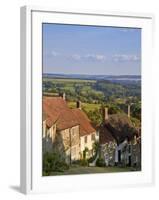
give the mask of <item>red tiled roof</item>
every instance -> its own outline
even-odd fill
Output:
[[[79,124],[79,123],[76,119],[76,118],[73,113],[71,109],[68,108],[66,102],[60,97],[44,97],[43,100],[43,120],[46,120],[46,123],[48,127],[51,127],[56,121],[57,127],[57,129],[61,130],[75,126]]]
[[[47,100],[46,98],[44,99],[43,100],[43,120],[46,120],[46,123],[48,127],[51,127],[54,122],[55,124],[55,122],[58,118],[60,113],[56,110],[55,109],[53,113],[52,110],[52,108],[50,104],[50,100]]]
[[[62,130],[78,125],[80,126],[80,136],[82,136],[90,134],[94,132],[95,132],[95,130],[91,124],[91,123],[89,119],[85,113],[79,109],[70,109],[67,105],[66,101],[61,98],[62,97],[43,97],[43,120],[46,120],[46,123],[48,127],[51,127],[56,121],[57,126],[57,129]]]
[[[91,124],[90,120],[89,119],[85,113],[81,110],[77,108],[72,110],[76,117],[80,125],[80,136],[82,136],[90,134],[96,131]]]
[[[79,125],[79,123],[75,116],[74,115],[71,109],[65,109],[67,110],[63,110],[60,115],[57,121],[57,129],[62,130],[78,125]]]

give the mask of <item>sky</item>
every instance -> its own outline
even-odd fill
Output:
[[[43,24],[42,28],[43,34],[43,73],[73,74],[105,75],[141,75],[141,29],[135,28],[125,28],[101,26],[89,26],[75,25],[53,24]]]

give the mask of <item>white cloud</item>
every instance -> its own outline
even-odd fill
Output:
[[[106,56],[101,54],[89,54],[83,55],[77,54],[74,54],[66,56],[69,58],[75,59],[73,60],[80,61],[80,60],[83,61],[81,60],[88,61],[104,61],[106,58]]]
[[[101,54],[88,54],[83,57],[86,59],[91,60],[102,61],[106,60],[106,56]]]
[[[124,61],[122,62],[127,61],[139,61],[140,59],[140,57],[136,55],[131,54],[133,55],[129,54],[115,54],[117,55],[113,55],[112,58],[112,59],[117,62],[120,61]]]
[[[106,56],[102,55],[96,55],[96,59],[98,60],[102,60],[101,61],[106,59]]]
[[[53,51],[52,50],[51,55],[55,57],[59,55],[59,53],[55,51]]]
[[[115,54],[111,56],[107,56],[103,54],[94,54],[90,53],[83,55],[77,53],[73,54],[65,54],[67,55],[58,52],[54,50],[51,53],[52,56],[55,57],[63,57],[67,59],[72,59],[76,61],[88,61],[92,62],[94,61],[103,62],[107,60],[111,61],[120,62],[138,61],[140,60],[140,56],[133,54]]]
[[[81,58],[82,57],[78,54],[74,54],[70,56],[75,60],[80,60]]]

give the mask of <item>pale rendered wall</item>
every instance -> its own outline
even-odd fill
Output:
[[[80,147],[81,155],[83,155],[83,150],[84,152],[85,148],[89,148],[88,149],[90,152],[93,148],[93,145],[95,142],[96,141],[100,140],[99,139],[99,138],[96,134],[96,132],[95,132],[91,133],[91,134],[80,137]],[[92,134],[96,135],[95,136],[95,140],[92,140]],[[87,137],[87,141],[85,144],[85,137]],[[89,155],[86,157],[90,157],[92,155]]]

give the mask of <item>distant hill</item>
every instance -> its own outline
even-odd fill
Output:
[[[43,76],[45,78],[57,78],[61,79],[59,78],[71,79],[94,80],[107,80],[112,82],[121,83],[134,83],[139,82],[140,84],[141,80],[141,76],[139,75],[91,75],[75,74],[52,74],[44,73]]]

